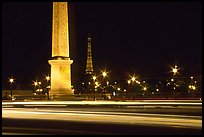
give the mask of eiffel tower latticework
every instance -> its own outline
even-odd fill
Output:
[[[93,66],[92,59],[91,46],[91,41],[90,32],[88,35],[88,43],[87,56],[86,70],[86,73],[84,74],[91,74],[92,76],[93,72]]]

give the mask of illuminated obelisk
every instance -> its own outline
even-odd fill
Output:
[[[68,15],[68,3],[66,2],[53,2],[53,9],[52,28],[52,60],[48,61],[51,66],[51,88],[49,94],[51,96],[61,96],[72,95],[74,94],[71,88],[71,65],[73,62],[73,60],[70,60],[69,55],[69,34]]]

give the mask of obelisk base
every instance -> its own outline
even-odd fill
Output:
[[[74,93],[71,88],[71,68],[70,70],[71,65],[73,62],[74,61],[69,59],[71,58],[66,58],[68,59],[60,59],[50,60],[48,61],[51,66],[51,88],[49,92],[49,96],[52,97],[63,97],[67,96],[74,95]]]

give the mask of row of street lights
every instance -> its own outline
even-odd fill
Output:
[[[41,81],[37,82],[39,81],[33,81],[34,89],[34,91],[36,91],[40,93],[43,91],[42,86],[41,87],[42,83]],[[50,84],[48,84],[48,83],[50,80],[50,76],[45,76],[46,82],[48,82],[45,84],[46,88],[46,89],[50,89]]]
[[[92,78],[94,81],[95,85],[95,89],[94,91],[96,91],[96,88],[100,86],[101,85],[102,85],[101,87],[102,89],[102,91],[104,94],[105,97],[105,86],[107,86],[108,86],[108,82],[109,84],[108,80],[106,85],[104,83],[105,77],[107,77],[107,73],[106,71],[102,71],[103,81],[102,79],[101,84],[97,81],[97,79],[99,79],[95,74]],[[140,89],[144,91],[144,92],[148,90],[147,82],[146,84],[145,81],[141,81],[141,83],[135,75],[134,75],[129,77],[132,77],[128,80],[127,81],[128,85],[136,83],[137,84],[142,88]],[[174,93],[176,97],[176,87],[178,87],[180,86],[176,83],[175,83],[177,78],[178,73],[179,75],[179,70],[180,68],[176,65],[175,65],[172,67],[171,68],[172,75],[171,82],[175,84],[173,84],[174,85],[173,90],[175,93]],[[196,89],[195,85],[190,85],[188,88],[191,90],[196,90]],[[156,91],[158,92],[159,90],[159,88],[157,84],[155,90]],[[117,88],[119,92],[121,88],[118,87],[119,88]],[[193,78],[191,75],[191,79]],[[89,84],[91,83],[90,81]],[[95,92],[94,93],[95,96]],[[154,94],[153,92],[152,94]],[[126,89],[125,90],[126,92]]]
[[[110,85],[109,84],[108,80],[106,83],[105,78],[108,77],[108,73],[105,69],[105,71],[101,71],[101,75],[103,79],[102,78],[102,83],[100,84],[98,80],[96,79],[100,79],[100,76],[98,76],[94,75],[92,78],[94,82],[95,86],[94,95],[95,98],[95,92],[98,86],[102,85],[103,90],[102,91],[104,94],[104,99],[106,94],[105,91],[106,93],[106,86]],[[147,89],[147,85],[146,87],[145,82],[146,81],[140,82],[135,75],[134,75],[130,77],[132,78],[127,81],[128,84],[135,83],[135,82],[140,85],[143,84],[142,89],[144,91],[148,90]],[[179,69],[177,65],[173,66],[175,67],[171,67],[171,71],[173,74],[173,76],[171,80],[174,80],[178,73],[179,75],[178,69],[179,71]],[[11,87],[11,98],[12,96],[12,92],[13,88],[14,78],[10,78],[9,80]],[[42,84],[41,81],[34,81],[33,84],[36,90],[36,87],[40,86]],[[196,89],[195,85],[191,85],[193,84],[189,85],[189,89],[192,90],[196,90]],[[51,80],[50,76],[45,76],[45,78],[47,82]],[[49,87],[50,89],[50,84],[48,88],[48,84],[46,84],[48,89]],[[158,87],[156,90],[157,91],[159,91]],[[40,87],[38,90],[40,91]],[[193,79],[193,77],[190,78]]]
[[[10,84],[10,96],[12,100],[13,95],[12,91],[13,93],[13,86],[15,82],[14,83],[14,78],[13,77],[8,79],[10,80],[8,81]],[[41,84],[40,80],[39,82],[35,81],[34,80],[33,85],[36,87],[41,85]],[[47,82],[51,79],[49,78],[51,77],[47,76],[46,77]],[[6,93],[6,97],[7,99],[7,95]],[[49,85],[48,89],[50,87]],[[39,91],[41,91],[40,88]]]

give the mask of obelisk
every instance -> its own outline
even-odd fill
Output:
[[[66,2],[53,2],[53,9],[52,28],[52,60],[48,61],[51,66],[51,88],[49,94],[51,96],[61,96],[72,95],[74,94],[71,88],[71,65],[73,62],[73,60],[70,60],[69,53],[69,34],[68,15],[68,3]]]

